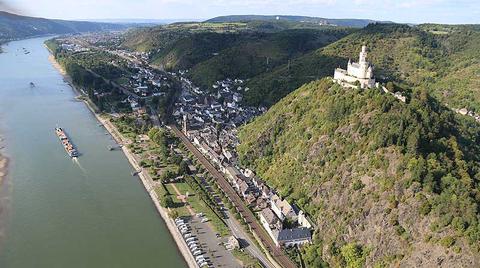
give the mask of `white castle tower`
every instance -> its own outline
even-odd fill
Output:
[[[361,88],[371,88],[375,86],[375,81],[373,71],[373,67],[367,60],[368,51],[367,53],[367,47],[364,45],[359,55],[359,59],[358,63],[349,61],[347,66],[347,70],[339,68],[335,69],[334,80],[340,83],[354,88],[357,81],[360,83]]]

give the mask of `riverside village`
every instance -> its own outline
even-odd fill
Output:
[[[241,78],[228,78],[214,83],[210,89],[202,89],[189,80],[188,69],[175,72],[166,72],[147,63],[148,54],[100,46],[96,43],[114,42],[114,37],[94,34],[60,39],[62,49],[70,53],[82,53],[94,50],[100,50],[110,55],[112,64],[126,66],[135,72],[117,81],[123,81],[123,84],[118,85],[120,94],[119,103],[127,104],[133,113],[135,124],[141,125],[150,120],[160,127],[172,130],[174,126],[180,126],[180,132],[190,144],[195,147],[224,178],[260,224],[265,229],[275,248],[282,250],[285,248],[298,247],[312,242],[312,234],[315,226],[312,220],[293,202],[287,200],[281,196],[251,169],[240,165],[236,149],[239,144],[237,128],[267,111],[264,107],[246,107],[242,101],[244,93],[249,90]],[[373,65],[367,61],[367,46],[362,46],[358,62],[348,61],[347,70],[339,68],[334,70],[333,80],[346,88],[377,88],[392,96],[405,103],[406,99],[400,92],[392,93],[375,80]],[[170,95],[174,90],[179,92],[172,104],[171,115],[175,124],[171,125],[155,117],[157,113],[152,107],[151,101],[156,98],[164,98]],[[160,183],[167,187],[169,183],[183,180],[183,176],[169,178],[165,178]],[[239,245],[235,233],[229,243],[225,243],[227,250]],[[123,113],[112,109],[108,114],[113,118],[121,118]],[[235,207],[246,223],[248,215],[239,207]],[[187,161],[191,170],[195,170],[194,163],[185,156],[179,155]],[[92,95],[101,97],[108,93],[95,91]],[[186,195],[178,195],[188,204],[188,191]],[[221,192],[227,193],[228,189],[218,183]],[[148,143],[148,137],[143,136],[141,143]],[[222,212],[223,220],[228,220],[228,215]],[[179,149],[171,148],[175,154],[179,154]],[[195,211],[201,215],[204,211]],[[218,205],[223,201],[218,200]]]

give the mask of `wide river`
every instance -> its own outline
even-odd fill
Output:
[[[62,76],[51,64],[48,59],[49,54],[43,43],[46,38],[37,38],[9,43],[3,47],[5,52],[0,54],[0,134],[6,139],[6,154],[11,158],[10,175],[2,190],[2,203],[0,261],[0,267],[164,267],[187,267],[166,227],[138,178],[131,176],[132,168],[123,154],[119,151],[112,152],[107,149],[115,143],[82,102],[75,101],[73,91],[63,80]],[[76,163],[68,157],[54,132],[57,125],[65,128],[82,155]],[[31,88],[29,82],[34,82],[36,86]],[[25,55],[24,48],[31,53]]]

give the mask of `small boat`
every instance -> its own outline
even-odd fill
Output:
[[[30,87],[33,87],[31,88],[35,87],[35,84],[33,82],[30,82]]]

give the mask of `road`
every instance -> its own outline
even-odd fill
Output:
[[[230,215],[230,212],[227,212],[228,218],[226,221],[227,225],[232,232],[233,235],[237,238],[247,242],[248,245],[245,248],[246,251],[259,260],[263,267],[270,268],[275,268],[275,266],[266,258],[264,253],[258,248],[250,238],[247,233],[243,230],[243,226]]]
[[[280,248],[277,248],[273,241],[268,234],[258,222],[252,212],[247,207],[241,198],[237,194],[233,188],[224,177],[205,157],[188,139],[175,125],[169,125],[174,133],[184,144],[190,152],[195,155],[200,162],[206,169],[216,180],[218,185],[231,201],[246,222],[252,232],[255,233],[262,243],[270,253],[277,263],[278,263],[285,268],[293,268],[297,266],[290,260]]]

